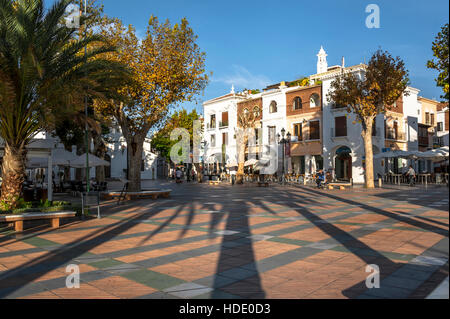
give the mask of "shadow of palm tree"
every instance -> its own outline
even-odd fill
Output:
[[[306,208],[298,205],[291,201],[288,206],[298,210],[300,214],[310,221],[311,223],[336,241],[368,265],[373,264],[377,265],[380,270],[380,278],[384,279],[405,264],[394,262],[347,232],[337,227],[321,218]],[[406,218],[398,216],[368,205],[355,202],[347,199],[332,195],[324,191],[321,191],[300,187],[307,193],[317,196],[324,196],[353,205],[360,206],[365,209],[390,218],[402,221],[423,229],[437,233],[444,234],[448,237],[448,231]],[[416,278],[412,277],[402,278],[403,283],[396,283],[397,287],[387,286],[382,286],[378,292],[379,296],[385,295],[387,297],[391,296],[398,297],[407,297],[407,290],[397,286],[404,284],[405,287],[411,287],[410,282],[414,282]],[[368,290],[366,282],[362,281],[342,291],[343,295],[353,299]],[[413,271],[426,272],[430,272],[430,266],[424,265],[412,265]],[[281,196],[288,196],[285,191]]]
[[[109,241],[133,227],[143,217],[153,217],[163,210],[155,208],[152,212],[137,212],[134,217],[105,226],[97,230],[47,253],[41,256],[32,259],[18,267],[5,271],[0,274],[0,284],[2,281],[11,283],[11,285],[1,290],[0,291],[0,298],[4,298],[24,286],[39,278],[49,272],[65,265],[73,260],[105,242]],[[111,207],[110,215],[127,209],[133,211],[140,208],[135,206],[133,201],[119,207],[115,206]]]

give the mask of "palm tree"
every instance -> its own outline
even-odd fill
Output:
[[[43,0],[0,0],[0,135],[4,144],[4,153],[2,169],[2,188],[0,203],[14,208],[20,195],[25,173],[26,146],[39,131],[52,129],[52,125],[83,107],[83,101],[86,95],[97,98],[108,97],[108,88],[120,82],[126,72],[121,65],[98,58],[103,53],[114,51],[113,47],[105,45],[102,37],[98,35],[78,36],[76,29],[66,27],[64,20],[66,9],[72,0],[59,0],[45,13]],[[85,46],[89,47],[86,56],[82,53]]]

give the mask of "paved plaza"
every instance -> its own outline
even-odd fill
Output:
[[[0,228],[0,298],[282,298],[427,298],[448,276],[448,221],[448,187],[390,188],[369,190],[358,188],[347,190],[318,190],[308,186],[288,186],[272,185],[267,188],[250,185],[226,185],[212,186],[203,184],[160,182],[160,186],[174,189],[170,199],[128,201],[119,206],[116,201],[103,202],[102,219],[68,220],[60,229],[52,230],[45,224],[32,226],[21,235],[15,235],[11,229]],[[71,264],[79,265],[81,288],[66,288],[66,267]],[[380,287],[370,289],[366,287],[367,265],[376,265],[380,272]]]

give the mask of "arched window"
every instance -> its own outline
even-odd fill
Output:
[[[320,106],[320,102],[319,95],[317,93],[313,93],[310,97],[310,107],[312,108],[318,106]]]
[[[293,106],[294,110],[297,110],[302,109],[302,99],[298,96],[294,98],[293,102]]]
[[[269,113],[273,113],[277,112],[277,103],[274,101],[273,100],[270,104],[269,109]]]
[[[258,106],[254,106],[253,111],[255,119],[256,118],[260,116],[260,108]]]

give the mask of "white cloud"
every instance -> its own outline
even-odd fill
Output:
[[[252,89],[261,89],[272,83],[267,76],[259,74],[257,75],[253,74],[244,67],[237,65],[232,65],[232,69],[233,73],[225,76],[213,77],[212,82],[219,82],[224,83],[230,86],[234,85],[236,89],[245,89],[243,88]]]

